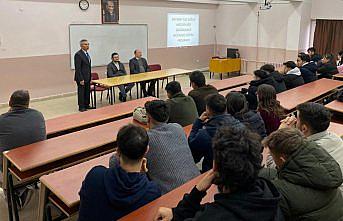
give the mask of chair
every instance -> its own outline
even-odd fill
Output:
[[[160,64],[151,64],[153,65],[149,65],[150,72],[151,71],[157,71],[162,70],[162,68]],[[167,85],[169,81],[169,79],[167,78],[163,78],[162,81],[162,89],[164,86],[164,80],[167,80]]]
[[[95,86],[93,83],[91,86],[91,93],[95,91],[96,92],[101,92],[101,96],[100,98],[102,102],[103,92],[107,90],[108,90],[108,88],[103,86]],[[98,73],[91,73],[91,80],[98,80],[100,79]],[[93,102],[93,96],[89,96],[91,97],[92,104]],[[95,100],[94,102],[96,102]]]

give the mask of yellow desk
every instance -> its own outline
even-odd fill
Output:
[[[114,100],[114,92],[113,87],[123,85],[131,83],[136,83],[137,91],[137,99],[139,92],[138,87],[138,83],[141,82],[146,81],[157,80],[157,97],[159,97],[159,80],[164,78],[173,77],[175,81],[175,76],[180,75],[187,74],[193,71],[189,70],[174,68],[171,69],[168,69],[143,73],[138,74],[121,76],[110,78],[106,78],[92,81],[93,84],[103,86],[110,88],[111,104],[113,104]],[[93,95],[94,97],[94,101],[96,101],[96,94],[94,91]],[[93,106],[96,107],[96,102],[94,102]]]
[[[222,80],[222,77],[223,73],[240,72],[241,70],[241,59],[239,58],[233,59],[227,58],[223,59],[217,58],[215,58],[210,60],[209,69],[210,73],[210,77],[211,77],[211,73],[220,73],[221,78]]]

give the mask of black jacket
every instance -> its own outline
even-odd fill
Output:
[[[287,88],[284,81],[284,76],[279,73],[278,71],[275,71],[269,74],[274,78],[274,79],[276,83],[275,88],[277,93],[279,93],[283,92],[287,90]]]
[[[118,69],[114,63],[112,62],[107,65],[107,77],[109,78],[113,77],[126,75],[127,73],[125,69],[125,67],[120,61],[119,64],[119,71]]]
[[[318,68],[318,67],[315,62],[311,61],[302,67],[309,69],[311,72],[316,73]]]
[[[178,206],[173,209],[173,221],[220,221],[280,221],[284,220],[283,216],[279,207],[279,202],[281,198],[280,194],[275,187],[270,181],[260,178],[258,178],[253,186],[249,191],[244,191],[231,193],[219,193],[214,196],[214,202],[201,205],[201,201],[206,194],[206,192],[200,192],[194,187],[190,194],[185,194],[183,200],[179,202]]]
[[[257,133],[263,138],[267,136],[265,125],[263,120],[261,116],[258,112],[254,111],[249,111],[241,115],[235,115],[234,117],[240,121],[241,123],[245,124],[246,127],[251,129],[252,131]]]
[[[85,53],[81,50],[79,50],[75,55],[74,57],[75,71],[74,81],[78,82],[82,81],[89,82],[91,81],[91,62],[87,57]]]
[[[112,168],[106,168],[102,166],[96,166],[88,173],[83,183],[79,194],[80,196],[80,202],[79,221],[93,221],[97,220],[106,221],[114,221],[152,201],[161,195],[159,188],[156,184],[148,180],[147,175],[143,173],[128,173],[122,169],[118,164]]]
[[[284,75],[284,79],[286,86],[288,90],[302,85],[304,84],[304,80],[302,76],[301,77],[301,72],[299,68],[296,67],[288,72],[288,73]]]
[[[322,64],[324,63],[320,64],[320,66],[319,66],[317,71],[319,75],[318,78],[327,78],[331,79],[333,75],[337,74],[338,72],[337,66],[334,64],[328,63]]]
[[[205,85],[205,86],[194,89],[191,91],[190,91],[188,95],[192,97],[196,105],[199,116],[205,111],[206,108],[205,97],[211,94],[218,94],[218,92],[216,88],[211,85]]]
[[[139,66],[139,64],[137,58],[132,58],[129,62],[130,74],[136,74],[141,73]],[[142,59],[143,64],[145,71],[145,72],[149,72],[150,70],[146,59],[144,58],[139,58]]]
[[[216,133],[217,129],[223,126],[240,127],[245,127],[240,122],[229,114],[224,114],[222,115],[215,116],[209,119],[206,123],[201,121],[200,119],[197,119],[193,125],[191,132],[188,139],[189,143],[195,162],[198,163],[203,156],[204,158],[202,165],[202,172],[205,172],[209,170],[213,167],[212,139]]]
[[[317,80],[316,72],[313,72],[309,69],[304,66],[300,68],[299,68],[301,72],[301,77],[302,75],[305,84],[308,83],[312,82],[316,80]]]
[[[315,55],[311,56],[311,61],[315,62],[316,63],[322,60],[322,56],[319,54],[313,54]]]

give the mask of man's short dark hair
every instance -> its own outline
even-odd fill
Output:
[[[316,53],[316,49],[313,47],[309,47],[311,48],[308,48],[307,52],[311,52]]]
[[[167,92],[168,93],[172,95],[173,95],[182,91],[181,88],[181,87],[180,83],[176,81],[171,81],[173,82],[169,82],[166,86],[165,89]]]
[[[245,127],[241,128],[223,127],[218,129],[213,140],[213,150],[214,160],[219,176],[215,182],[218,186],[220,191],[222,191],[224,187],[228,188],[233,192],[243,190],[247,191],[253,186],[261,168],[262,157],[261,153],[262,147],[258,134],[252,132]]]
[[[223,95],[217,94],[210,94],[212,95],[208,95],[205,99],[206,106],[216,115],[223,114],[226,112],[226,100]]]
[[[306,62],[310,62],[311,59],[309,55],[304,53],[301,53],[298,55],[298,59],[299,57],[302,61]]]
[[[270,73],[264,70],[255,70],[254,73],[254,75],[262,79],[268,78],[270,75],[268,74]]]
[[[88,40],[86,39],[82,39],[81,41],[80,39],[80,44],[82,44],[84,42],[88,42]]]
[[[297,67],[296,63],[293,61],[288,61],[282,64],[284,65],[288,68],[289,68],[293,69]]]
[[[266,138],[262,142],[264,146],[268,147],[272,153],[278,156],[279,156],[283,155],[287,157],[289,156],[298,149],[306,143],[304,135],[297,129],[295,128],[282,128],[272,133]]]
[[[194,83],[197,87],[202,87],[206,85],[206,80],[204,75],[203,72],[199,71],[195,71],[191,73],[189,77],[190,78],[190,82]]]
[[[112,52],[111,59],[115,56],[120,55],[116,52],[114,52],[113,54]]]
[[[225,98],[226,98],[227,102],[227,112],[233,116],[236,117],[241,117],[249,110],[248,107],[248,103],[244,94],[237,92],[231,92],[227,94]]]
[[[154,101],[149,101],[145,103],[145,107],[146,111],[152,118],[158,122],[167,122],[169,118],[169,113],[170,111],[165,101],[161,100],[152,100]]]
[[[329,128],[331,120],[331,112],[321,104],[310,102],[306,103],[304,103],[297,106],[297,108],[299,116],[300,121],[310,127],[310,130],[313,134],[325,131]]]
[[[263,65],[260,69],[261,70],[267,71],[267,72],[271,73],[275,71],[275,66],[271,64],[267,64]]]
[[[128,159],[131,160],[135,161],[139,160],[143,158],[147,150],[149,139],[146,130],[142,127],[131,124],[130,124],[121,128],[118,133],[117,138],[117,143],[119,152]]]
[[[10,98],[10,99],[9,103],[10,107],[27,107],[29,106],[30,98],[29,92],[26,90],[18,90],[14,92],[13,92]]]

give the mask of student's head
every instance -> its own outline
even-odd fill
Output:
[[[13,92],[10,98],[9,103],[10,108],[27,108],[29,107],[30,97],[29,92],[26,90],[18,90],[14,92]]]
[[[271,64],[267,64],[263,65],[260,69],[261,70],[267,71],[267,72],[271,73],[275,72],[275,66]]]
[[[206,107],[206,111],[209,117],[212,117],[217,115],[221,115],[225,113],[226,111],[226,100],[223,95],[217,94],[210,94],[212,95],[208,95],[205,99]]]
[[[206,80],[204,74],[200,71],[195,71],[191,73],[190,76],[189,76],[192,88],[194,89],[205,86],[206,84]]]
[[[213,182],[218,185],[219,192],[229,192],[248,191],[254,183],[258,176],[258,174],[261,168],[262,156],[261,154],[262,146],[258,135],[245,128],[240,128],[222,127],[217,131],[213,141],[213,151],[214,165],[213,169],[218,173],[218,178]]]
[[[297,67],[297,66],[294,61],[288,61],[284,63],[283,64],[284,73],[286,73],[293,69]]]
[[[259,109],[264,110],[268,112],[272,112],[275,114],[280,117],[283,116],[284,111],[282,107],[281,108],[280,103],[281,102],[277,101],[276,91],[274,87],[270,85],[264,84],[263,84],[259,86],[257,90],[258,106]]]
[[[112,0],[108,0],[106,6],[107,11],[111,13],[111,14],[114,13],[115,5],[114,1]]]
[[[325,63],[335,64],[335,60],[333,55],[331,54],[326,54],[323,56],[322,63],[327,64]]]
[[[112,53],[111,57],[113,62],[119,62],[120,61],[120,57],[118,53],[114,52],[115,53]]]
[[[142,127],[131,124],[125,126],[120,129],[117,135],[117,147],[118,145],[117,151],[120,157],[120,160],[125,162],[127,164],[135,164],[140,163],[148,150],[148,145],[149,139],[146,130]]]
[[[313,47],[311,47],[307,50],[308,54],[308,55],[312,56],[316,53],[316,49]]]
[[[140,49],[136,49],[134,52],[135,57],[137,58],[141,58],[142,56],[142,51]]]
[[[227,112],[233,116],[239,116],[247,112],[248,110],[248,104],[246,98],[242,93],[236,92],[231,92],[226,95],[227,105]]]
[[[305,138],[304,136],[298,129],[294,128],[284,128],[276,131],[270,134],[268,137],[263,140],[263,145],[265,148],[269,148],[274,161],[278,168],[282,167],[289,157],[297,150],[302,146],[305,144]]]
[[[262,70],[255,70],[254,72],[254,76],[256,80],[264,79],[269,77],[269,72]]]
[[[152,100],[154,101],[149,101],[145,103],[145,107],[147,114],[148,119],[148,123],[149,127],[153,127],[155,125],[160,123],[164,123],[168,121],[169,117],[169,109],[165,101],[161,100]]]
[[[89,44],[88,40],[84,39],[83,38],[80,42],[80,46],[82,50],[87,51],[89,50]]]
[[[297,127],[306,137],[311,135],[325,131],[329,128],[331,119],[331,112],[321,104],[310,102],[302,104],[301,104],[297,106]]]
[[[171,81],[173,82],[169,82],[166,86],[165,89],[167,93],[168,98],[170,99],[171,98],[176,94],[182,92],[180,83],[176,81]]]
[[[301,67],[306,63],[310,62],[311,59],[310,56],[304,53],[300,53],[298,56],[297,61],[297,66],[300,67]]]

